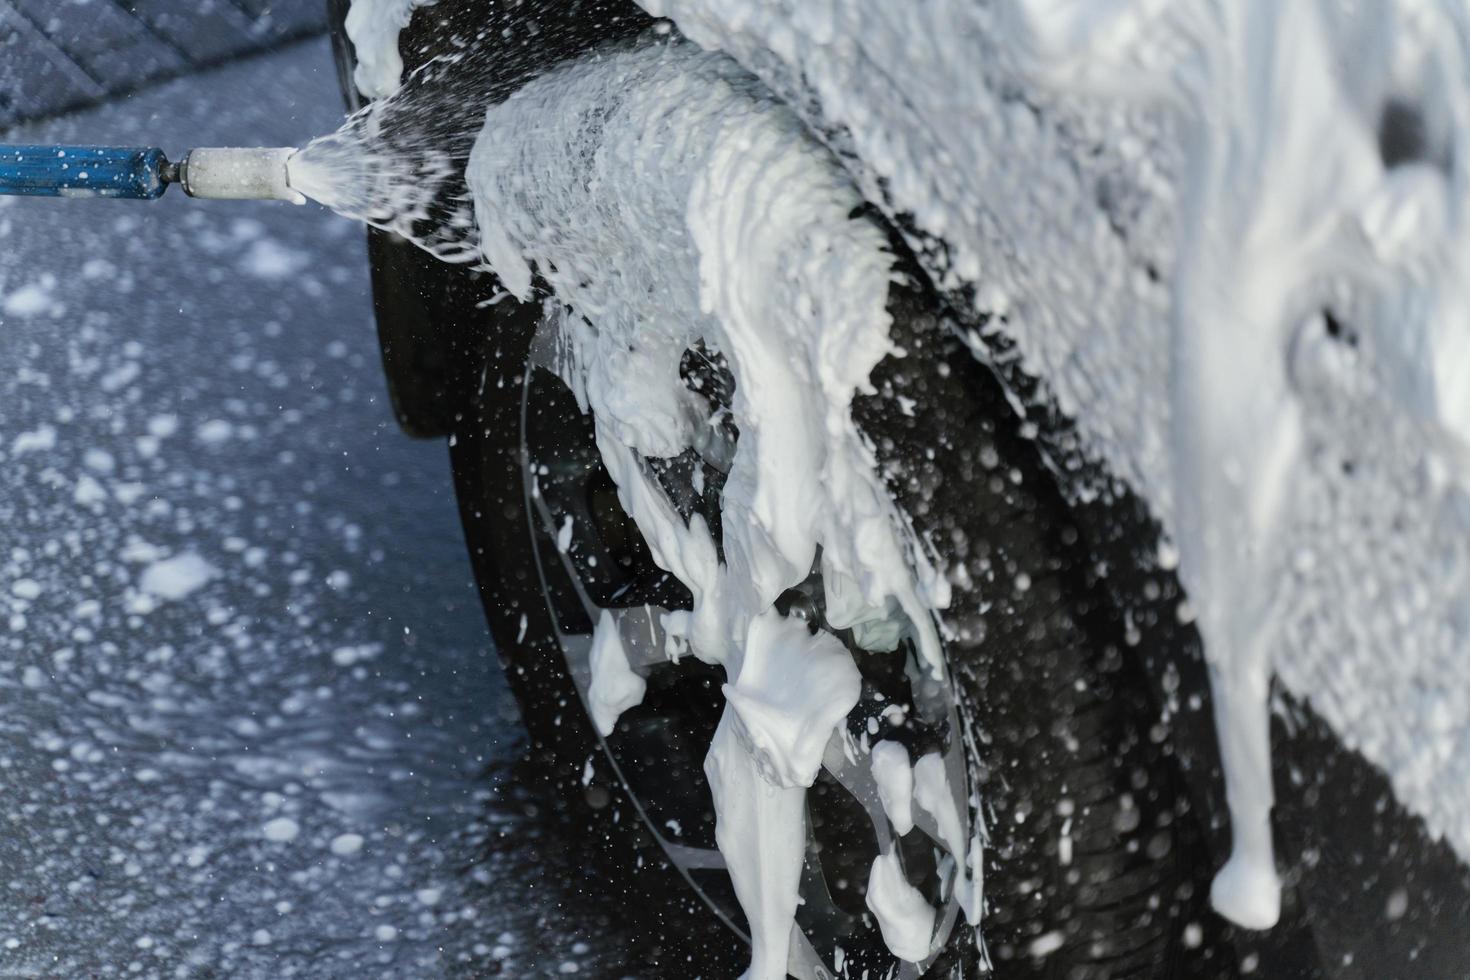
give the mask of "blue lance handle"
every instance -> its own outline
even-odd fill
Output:
[[[154,200],[164,193],[171,178],[164,175],[170,165],[161,149],[41,145],[0,145],[0,194],[48,197],[97,197]]]

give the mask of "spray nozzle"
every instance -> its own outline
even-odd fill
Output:
[[[166,168],[163,174],[165,181],[173,177],[190,197],[211,199],[281,200],[302,204],[306,199],[289,185],[288,162],[296,152],[295,148],[276,148],[197,148],[189,151],[177,165],[172,176]]]

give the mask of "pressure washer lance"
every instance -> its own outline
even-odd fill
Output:
[[[302,204],[306,199],[289,186],[287,164],[295,148],[197,148],[188,152],[178,163],[171,163],[159,148],[125,148],[45,145],[29,146],[0,146],[0,195],[81,198],[114,198],[152,200],[160,197],[171,183],[179,183],[188,196],[202,199],[281,200]]]

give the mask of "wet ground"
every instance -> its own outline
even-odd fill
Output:
[[[399,977],[633,975],[625,937],[598,906],[578,855],[548,815],[556,805],[519,783],[520,723],[490,648],[459,531],[443,444],[412,442],[395,430],[378,365],[361,228],[311,207],[190,201],[175,191],[157,203],[11,200],[0,206],[0,976]],[[296,145],[340,121],[340,100],[326,42],[314,41],[151,89],[125,101],[7,133],[6,141],[160,144],[174,156],[191,145]]]

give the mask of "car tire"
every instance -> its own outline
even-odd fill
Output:
[[[890,292],[894,342],[904,355],[885,359],[872,376],[877,393],[856,400],[854,418],[872,444],[889,487],[921,536],[936,545],[949,563],[955,598],[945,614],[949,668],[957,699],[977,735],[966,760],[989,835],[984,861],[984,936],[989,958],[1001,976],[1074,980],[1232,975],[1228,957],[1200,931],[1210,869],[1201,852],[1201,835],[1159,731],[1159,712],[1125,637],[1125,623],[1109,586],[1098,574],[1054,476],[999,380],[975,359],[916,272]],[[610,866],[623,868],[625,893],[649,910],[661,961],[679,977],[697,963],[717,977],[743,960],[720,916],[691,898],[639,820],[640,807],[603,750],[559,649],[557,621],[534,556],[549,543],[536,526],[526,490],[525,391],[532,373],[530,349],[542,311],[532,304],[500,312],[478,385],[451,438],[455,477],[466,534],[498,650],[552,792],[580,814],[588,836],[604,846]],[[982,956],[962,927],[926,976],[972,976]]]

